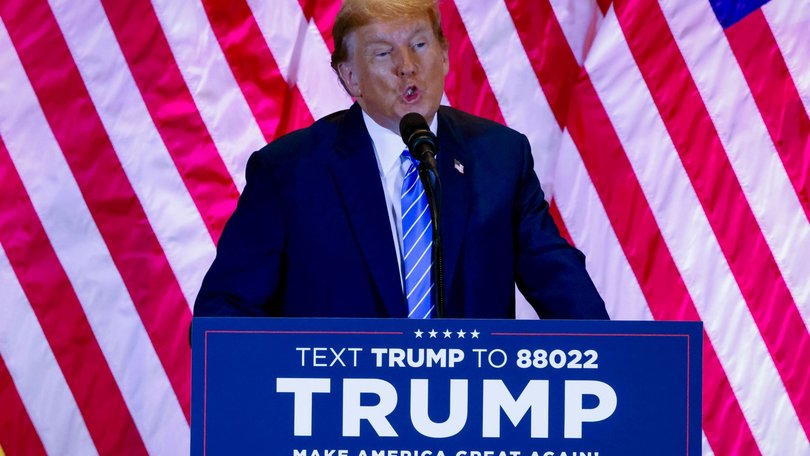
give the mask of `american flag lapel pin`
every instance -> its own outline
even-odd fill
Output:
[[[454,159],[454,167],[460,174],[464,174],[464,166],[456,159]]]

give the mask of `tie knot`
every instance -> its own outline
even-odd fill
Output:
[[[405,149],[402,154],[402,157],[406,159],[412,164],[415,166],[419,166],[419,161],[413,157],[410,153],[408,149]]]
[[[419,161],[414,158],[406,148],[401,155],[400,165],[403,176],[407,176],[418,168]]]

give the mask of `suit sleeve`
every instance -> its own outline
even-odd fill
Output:
[[[533,169],[533,161],[529,144],[525,136],[521,135],[522,142],[520,174],[515,203],[516,231],[516,282],[520,290],[541,318],[566,319],[609,319],[605,306],[585,268],[585,257],[580,251],[573,247],[561,236],[549,213],[549,206],[545,199],[538,179]]]
[[[261,152],[255,152],[249,159],[246,172],[246,186],[240,198],[236,209],[226,225],[218,244],[216,257],[204,280],[194,306],[194,316],[272,316],[276,311],[280,292],[284,239],[284,223],[278,189],[274,185],[272,174]]]

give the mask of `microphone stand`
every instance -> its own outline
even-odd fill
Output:
[[[440,211],[441,185],[438,173],[438,166],[433,174],[426,160],[420,162],[418,169],[418,173],[428,199],[433,226],[432,233],[433,237],[432,260],[435,267],[433,270],[437,291],[437,316],[440,318],[445,318],[445,291],[444,276],[441,229],[440,228]]]

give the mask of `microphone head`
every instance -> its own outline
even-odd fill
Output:
[[[436,137],[430,130],[424,117],[417,113],[411,113],[404,115],[400,122],[400,133],[403,140],[413,157],[421,162],[427,162],[431,169],[436,169],[435,158],[437,151],[437,144]]]
[[[412,112],[403,116],[400,122],[400,133],[405,144],[409,144],[410,139],[416,131],[430,131],[427,123],[424,117],[418,113]]]

